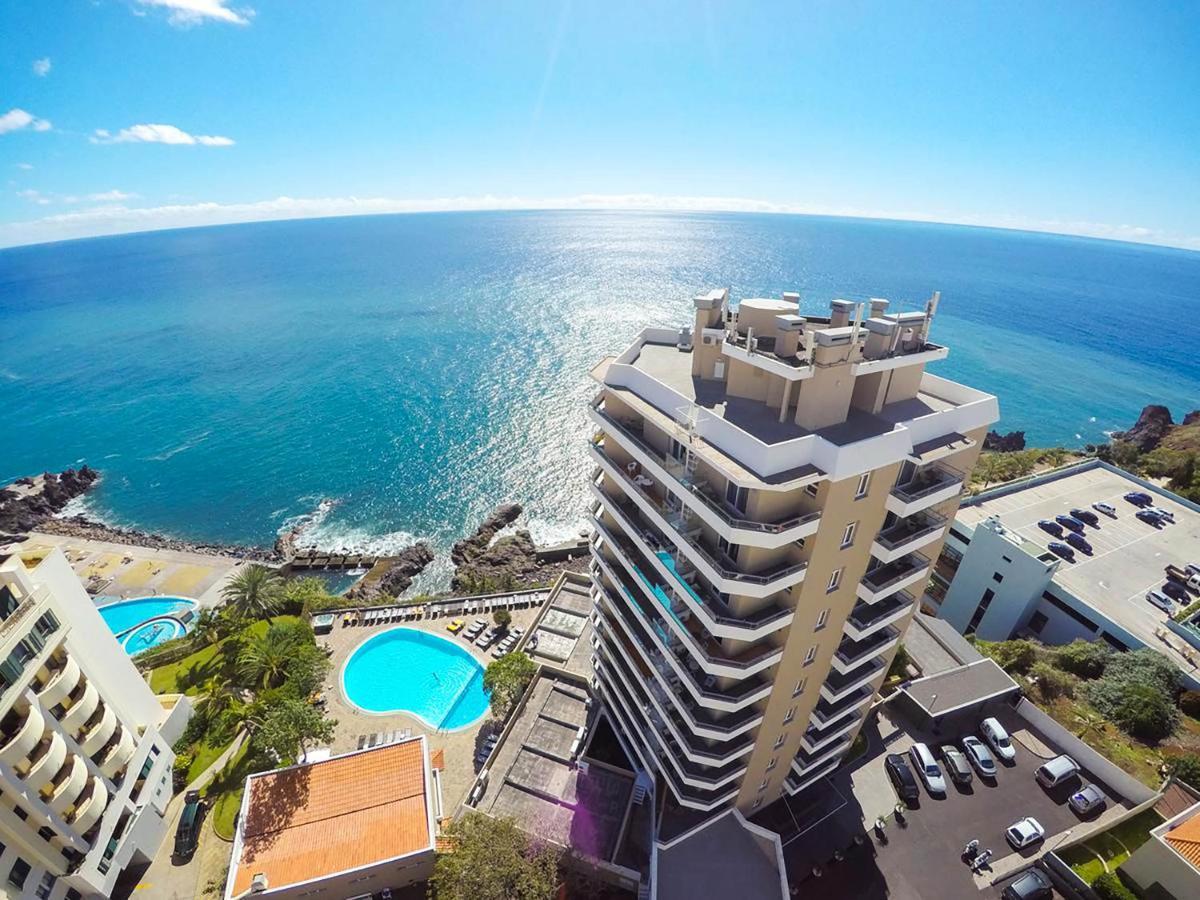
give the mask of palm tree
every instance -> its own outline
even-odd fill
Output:
[[[252,564],[245,567],[226,583],[221,592],[222,597],[243,619],[256,618],[264,618],[270,623],[272,614],[277,608],[282,598],[283,580],[276,570],[257,564]]]
[[[270,627],[266,633],[254,637],[242,650],[238,657],[237,663],[239,676],[247,683],[262,688],[268,688],[282,683],[293,655],[294,641],[286,633]]]
[[[210,609],[204,609],[198,615],[193,625],[191,635],[194,642],[207,646],[216,644],[222,636],[219,618],[216,612]]]
[[[1073,716],[1076,723],[1080,726],[1076,734],[1081,740],[1091,733],[1103,734],[1106,729],[1107,723],[1103,716],[1088,710],[1081,710]]]
[[[204,712],[207,718],[211,721],[240,702],[241,698],[239,689],[232,682],[215,675],[204,684],[204,691],[206,698],[204,705]]]

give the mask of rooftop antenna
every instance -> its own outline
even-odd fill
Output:
[[[925,313],[925,319],[922,327],[921,334],[922,344],[927,343],[932,321],[935,315],[940,299],[940,291],[935,291],[927,302]]]
[[[855,315],[850,338],[850,348],[847,354],[852,354],[853,348],[856,346],[858,337],[860,333],[864,314],[865,303],[860,302],[856,304]]]

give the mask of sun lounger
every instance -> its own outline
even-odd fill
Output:
[[[359,735],[357,742],[357,749],[360,750],[364,749],[366,745],[367,737],[366,735]]]

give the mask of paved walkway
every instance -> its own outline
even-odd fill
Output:
[[[220,876],[229,855],[229,845],[215,835],[207,818],[201,834],[200,843],[190,859],[182,863],[173,858],[174,836],[187,791],[201,789],[209,783],[241,746],[246,736],[244,731],[239,733],[231,744],[211,765],[170,801],[166,814],[167,826],[164,839],[155,858],[142,876],[134,891],[165,900],[189,900],[200,897],[208,880]]]

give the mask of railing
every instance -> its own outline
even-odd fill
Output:
[[[826,725],[835,720],[842,715],[857,708],[872,696],[873,692],[869,687],[860,687],[846,697],[832,703],[822,697],[814,709],[813,717],[819,725]]]
[[[863,578],[863,583],[872,593],[877,594],[883,592],[907,578],[920,571],[928,569],[931,563],[928,558],[918,553],[911,553],[900,559],[876,568],[866,573]]]
[[[892,493],[906,503],[914,502],[956,483],[962,483],[965,479],[964,473],[944,463],[939,462],[918,470],[917,474],[905,484],[893,486]]]
[[[682,463],[646,442],[641,434],[636,433],[630,426],[611,416],[598,406],[598,398],[592,402],[595,412],[607,425],[627,439],[657,463],[688,496],[698,499],[731,528],[770,534],[779,534],[819,519],[821,515],[820,510],[796,516],[777,522],[767,522],[738,517],[729,512],[718,498],[714,496],[715,491],[708,482],[691,480],[687,475]]]
[[[731,331],[726,334],[726,343],[744,350],[748,353],[762,355],[794,368],[802,368],[811,365],[810,361],[795,354],[791,356],[781,356],[775,352],[776,338],[771,336],[763,337],[755,336],[752,342],[748,336],[735,331]]]
[[[889,626],[887,630],[875,634],[861,641],[845,640],[838,648],[835,655],[844,665],[852,666],[859,662],[870,658],[882,652],[883,648],[898,639],[899,632]]]
[[[6,638],[9,633],[28,616],[30,612],[37,604],[37,597],[35,593],[24,598],[9,616],[0,622],[0,640]]]
[[[873,626],[881,620],[900,611],[905,610],[915,602],[915,598],[906,591],[899,591],[883,602],[871,604],[860,601],[853,609],[846,622],[861,630]]]
[[[879,532],[875,539],[884,548],[891,550],[917,539],[939,531],[945,528],[946,518],[931,512],[926,511],[918,514],[920,518],[915,521],[908,519],[904,519],[889,528]]]

